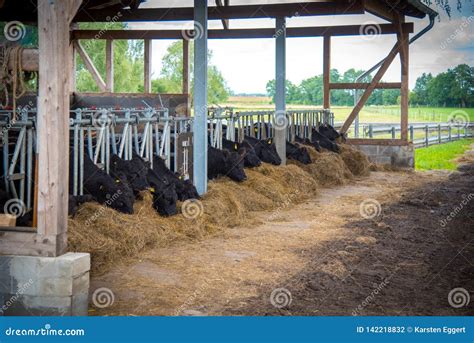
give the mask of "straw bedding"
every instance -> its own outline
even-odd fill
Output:
[[[328,152],[319,153],[309,147],[313,163],[309,165],[304,165],[291,161],[285,166],[275,166],[264,164],[258,168],[246,169],[248,179],[241,183],[236,183],[224,177],[210,182],[208,193],[200,200],[199,217],[187,218],[181,214],[167,218],[159,216],[152,207],[152,196],[147,192],[143,192],[140,200],[136,201],[133,215],[122,214],[96,203],[83,204],[75,217],[69,219],[69,250],[74,251],[90,252],[92,257],[92,271],[97,274],[107,271],[111,264],[121,259],[134,256],[145,249],[153,247],[167,246],[177,241],[201,239],[206,236],[212,235],[226,229],[246,224],[250,226],[258,222],[255,218],[256,211],[267,211],[277,209],[283,204],[297,203],[316,195],[319,187],[344,184],[355,175],[368,175],[370,164],[364,155],[349,147],[343,147],[341,155]]]

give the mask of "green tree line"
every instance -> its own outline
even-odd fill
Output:
[[[410,95],[410,104],[415,105],[441,107],[474,107],[474,67],[471,67],[466,64],[461,64],[453,68],[434,76],[430,73],[423,73],[417,80],[414,88]]]
[[[295,84],[289,81],[286,82],[286,95],[287,103],[292,104],[315,105],[322,105],[323,101],[323,75],[322,74],[303,80],[299,84]],[[376,89],[366,103],[369,105],[393,105],[399,102],[400,91],[396,89]],[[354,90],[332,90],[330,100],[332,105],[341,106],[352,106],[354,103]],[[360,70],[356,70],[352,68],[342,74],[336,69],[331,69],[330,74],[330,81],[334,83],[354,83],[359,75],[365,71]],[[268,95],[272,97],[274,103],[275,89],[275,80],[269,80],[266,87]],[[372,78],[369,76],[365,78],[364,82],[370,82]]]

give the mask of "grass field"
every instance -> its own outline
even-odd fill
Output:
[[[444,144],[431,146],[426,148],[422,148],[415,150],[415,169],[420,170],[454,170],[457,166],[455,159],[469,149],[474,142],[474,139],[463,139],[461,140]]]
[[[455,108],[447,108],[411,107],[409,110],[409,122],[446,122],[451,118],[455,117],[456,120],[469,121],[474,122],[474,108],[463,109]],[[399,106],[366,106],[361,110],[360,119],[360,123],[392,123],[400,121],[400,110]],[[236,96],[231,98],[225,103],[219,105],[232,107],[236,110],[270,110],[274,108],[270,97]],[[335,121],[340,122],[344,121],[351,111],[352,107],[344,107],[336,106],[331,108],[335,115]],[[318,109],[322,108],[321,106],[299,105],[290,105],[286,105],[288,109]]]

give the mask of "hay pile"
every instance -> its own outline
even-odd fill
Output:
[[[200,202],[202,214],[194,218],[187,218],[181,214],[167,218],[159,216],[152,207],[152,195],[144,191],[141,199],[134,204],[135,213],[131,215],[122,214],[96,203],[87,203],[81,206],[75,218],[69,220],[68,244],[71,251],[79,251],[90,252],[92,257],[92,271],[97,274],[107,271],[112,262],[135,255],[147,248],[166,246],[176,241],[201,239],[206,236],[215,234],[223,230],[241,225],[256,223],[252,212],[264,210],[273,210],[282,206],[303,201],[317,194],[318,187],[342,184],[352,177],[351,169],[358,173],[369,169],[364,160],[358,156],[344,158],[340,155],[327,152],[319,153],[310,147],[314,163],[307,165],[292,163],[285,166],[275,166],[264,164],[258,168],[246,169],[248,179],[241,183],[236,183],[227,178],[220,178],[209,183],[209,191]],[[345,166],[359,160],[363,162],[364,167]],[[353,154],[352,150],[346,149],[345,154]]]
[[[349,145],[345,144],[341,144],[340,147],[341,150],[340,155],[346,165],[353,175],[358,176],[365,176],[369,175],[370,171],[371,164],[368,158],[365,154]]]

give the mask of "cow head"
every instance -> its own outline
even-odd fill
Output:
[[[153,207],[160,215],[165,216],[171,216],[177,213],[176,203],[178,199],[175,188],[174,184],[159,184],[153,186],[150,190],[153,196]]]
[[[257,167],[261,165],[261,161],[251,145],[247,142],[243,141],[240,146],[245,149],[244,161],[244,165],[251,168],[253,167]]]
[[[263,162],[269,163],[273,165],[280,165],[281,163],[281,159],[278,154],[274,143],[272,138],[268,138],[270,139],[262,140],[261,144],[262,144],[260,151],[260,156],[259,156]]]
[[[121,178],[114,179],[107,175],[99,175],[96,181],[98,186],[99,192],[95,196],[95,197],[99,203],[104,204],[120,212],[128,214],[133,214],[133,208],[134,198],[133,193],[126,181]]]
[[[176,175],[180,181],[176,183],[176,190],[178,194],[178,198],[180,201],[184,201],[190,199],[199,199],[200,197],[195,187],[190,180],[183,180],[181,174],[180,176],[177,172]]]
[[[308,151],[305,147],[299,146],[298,147],[295,155],[296,160],[304,164],[309,164],[312,162]]]
[[[226,150],[223,150],[224,158],[224,170],[226,171],[226,175],[233,180],[239,182],[246,180],[246,175],[244,171],[244,165],[245,149],[241,147],[238,152],[230,152]]]
[[[149,166],[149,163],[144,161],[142,158],[135,154],[132,159],[128,161],[122,159],[116,155],[113,155],[111,158],[110,169],[111,167],[111,174],[116,175],[120,173],[124,174],[135,194],[136,193],[148,189],[150,186],[148,182],[146,177]]]

